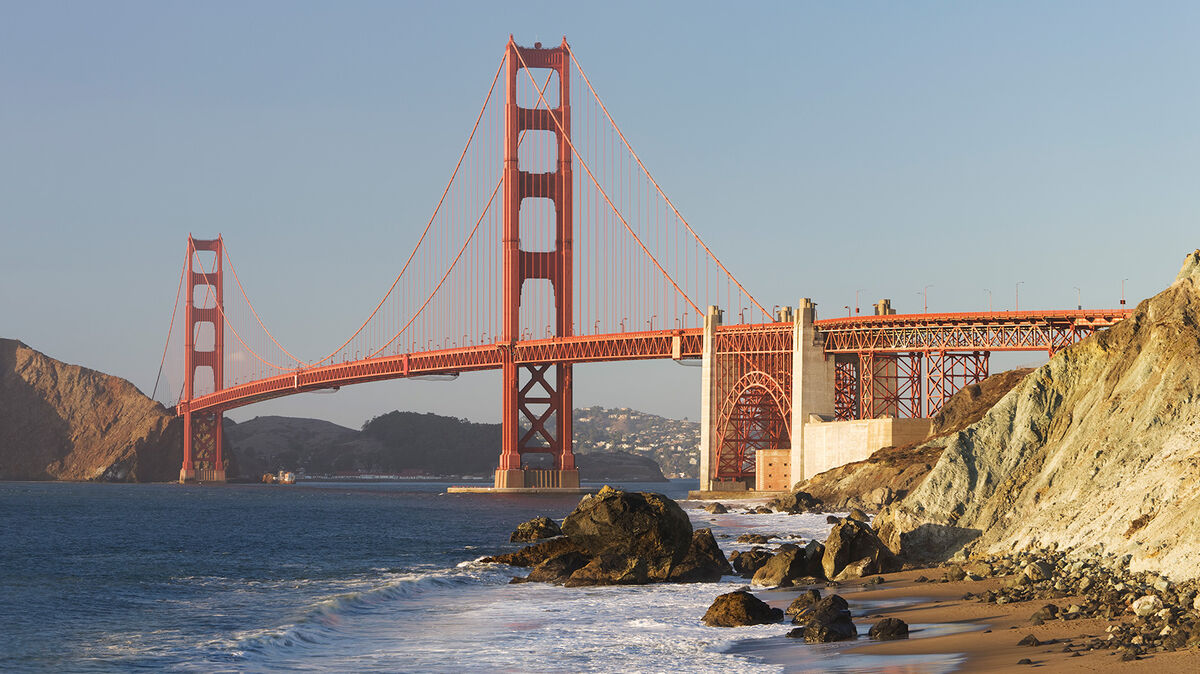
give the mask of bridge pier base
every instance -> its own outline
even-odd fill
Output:
[[[575,469],[496,469],[493,489],[500,490],[528,490],[535,493],[543,493],[549,490],[569,490],[573,492],[580,488],[579,470]]]

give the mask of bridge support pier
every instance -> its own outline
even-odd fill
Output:
[[[812,463],[805,454],[804,425],[813,414],[832,419],[836,412],[835,395],[836,362],[834,357],[825,355],[823,341],[814,324],[817,317],[816,304],[809,298],[801,298],[795,312],[793,327],[792,381],[792,410],[791,479],[789,488],[808,477],[810,472],[805,466]]]

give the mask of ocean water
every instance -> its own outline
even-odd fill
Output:
[[[714,584],[573,588],[508,582],[527,570],[477,562],[480,557],[518,548],[507,539],[515,525],[537,515],[565,517],[579,498],[445,494],[446,483],[391,482],[205,486],[36,483],[0,483],[0,670],[85,672],[162,671],[461,671],[562,672],[741,671],[878,671],[877,664],[830,649],[807,648],[782,638],[788,624],[729,629],[706,627],[698,621],[713,598],[747,582],[734,576]],[[708,515],[695,503],[683,503],[696,526],[711,526],[725,552],[744,547],[731,542],[737,534],[752,531],[786,534],[800,541],[828,533],[823,515]],[[625,486],[682,499],[695,480]],[[912,671],[949,671],[956,663],[917,659]],[[776,591],[759,594],[776,606],[786,605],[796,592]],[[889,671],[909,671],[904,662],[889,660]]]

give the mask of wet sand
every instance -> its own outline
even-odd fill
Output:
[[[855,612],[854,619],[862,633],[881,618],[894,617],[912,625],[937,623],[962,626],[964,632],[924,637],[914,632],[908,640],[884,642],[857,642],[846,654],[905,656],[940,654],[958,654],[964,659],[956,671],[973,672],[999,672],[1036,670],[1051,672],[1200,672],[1200,651],[1149,652],[1135,661],[1122,662],[1118,650],[1101,649],[1089,651],[1086,645],[1092,638],[1105,638],[1107,627],[1118,622],[1099,618],[1068,621],[1053,620],[1034,626],[1029,617],[1049,600],[1042,600],[998,605],[962,598],[965,593],[980,593],[1001,586],[1002,579],[967,580],[948,583],[914,583],[913,579],[922,575],[936,581],[942,577],[943,570],[935,568],[886,575],[887,583],[875,586],[856,581],[844,583],[842,588],[822,588],[823,592],[842,592],[850,602],[876,601],[899,602],[917,597],[918,603],[863,613]],[[1056,641],[1042,646],[1018,646],[1017,642],[1031,633],[1041,642]],[[1052,601],[1061,605],[1072,603],[1072,597]],[[1026,657],[1032,661],[1032,665],[1016,663]],[[1119,621],[1130,621],[1133,615],[1128,615]]]

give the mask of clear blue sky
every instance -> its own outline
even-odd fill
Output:
[[[148,392],[153,385],[187,236],[224,235],[253,300],[277,335],[308,357],[328,352],[377,302],[423,227],[465,138],[510,32],[524,45],[567,37],[620,125],[675,202],[739,278],[768,306],[811,295],[825,317],[836,315],[864,288],[862,303],[889,296],[901,311],[921,310],[920,290],[929,283],[929,310],[985,309],[990,288],[997,309],[1010,308],[1018,280],[1023,308],[1073,308],[1078,285],[1085,306],[1116,306],[1123,277],[1134,301],[1169,284],[1185,252],[1200,246],[1200,4],[1183,2],[1071,3],[596,3],[0,2],[0,336],[18,338],[54,357],[124,376]],[[272,413],[318,416],[354,426],[373,415],[397,408],[497,420],[498,377],[482,373],[447,383],[390,382],[254,406],[231,414],[236,419]],[[677,417],[698,417],[698,370],[663,363],[579,367],[575,403],[636,407]]]

